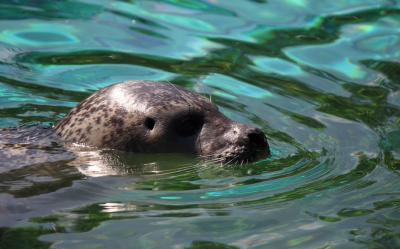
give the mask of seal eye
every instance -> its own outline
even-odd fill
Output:
[[[177,130],[179,135],[186,137],[190,136],[194,134],[198,131],[199,127],[199,123],[196,120],[192,119],[184,119],[179,125]]]

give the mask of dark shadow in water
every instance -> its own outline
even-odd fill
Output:
[[[87,177],[79,172],[76,168],[69,165],[74,159],[67,160],[64,160],[52,162],[48,162],[27,166],[6,172],[0,173],[0,192],[9,194],[17,198],[24,198],[43,195],[56,191],[60,189],[72,186],[74,181],[86,179]]]
[[[380,82],[380,86],[381,85],[395,92],[399,91],[400,89],[400,63],[398,62],[393,61],[377,60],[373,60],[369,59],[371,60],[363,60],[359,62],[369,68],[382,73],[382,74],[386,75],[389,80],[389,81],[385,80],[387,81]]]
[[[227,245],[227,244],[220,243],[209,241],[193,241],[190,247],[183,247],[186,249],[239,249],[239,247]]]
[[[47,242],[39,240],[40,236],[48,234],[54,233],[54,228],[45,228],[41,226],[36,226],[34,227],[8,228],[0,228],[4,232],[0,238],[0,248],[9,249],[7,248],[30,249],[34,248],[43,249],[50,248],[53,242]]]

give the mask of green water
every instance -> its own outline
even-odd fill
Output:
[[[236,121],[257,126],[265,132],[271,147],[272,157],[252,164],[232,166],[210,165],[184,155],[138,155],[112,151],[79,150],[70,152],[54,142],[44,147],[23,147],[33,153],[28,157],[14,157],[0,166],[0,248],[299,248],[400,248],[400,1],[396,0],[203,0],[155,0],[125,1],[93,0],[47,1],[7,0],[0,3],[0,128],[55,123],[80,101],[102,87],[125,80],[139,79],[169,81],[210,97],[224,114]],[[18,140],[1,148],[0,157],[16,151]],[[40,143],[45,136],[32,135]],[[26,134],[39,134],[27,129]],[[0,137],[0,144],[4,144],[4,137]]]

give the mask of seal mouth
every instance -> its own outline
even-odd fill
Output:
[[[244,146],[237,148],[233,151],[229,150],[221,153],[213,154],[204,157],[207,159],[216,162],[228,164],[245,164],[253,162],[261,156],[267,154],[269,155],[269,149],[267,149],[267,151],[263,149],[252,149],[245,146]]]

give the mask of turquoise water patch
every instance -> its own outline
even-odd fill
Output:
[[[88,92],[92,92],[117,82],[120,82],[128,80],[146,80],[151,79],[157,81],[169,81],[176,77],[175,74],[155,69],[140,66],[122,65],[93,65],[83,66],[45,66],[40,68],[42,75],[46,77],[45,85],[51,86],[56,85],[63,89],[69,89],[72,83],[77,91]]]
[[[217,89],[227,89],[229,93],[225,93],[218,91],[211,92],[213,94],[221,96],[225,96],[232,99],[237,98],[234,96],[240,95],[260,99],[264,99],[274,97],[272,93],[267,90],[252,86],[248,86],[235,79],[222,75],[216,74],[215,75],[209,76],[204,80],[204,83]]]
[[[73,45],[79,43],[79,39],[73,34],[79,31],[68,25],[59,24],[33,23],[28,25],[24,23],[12,23],[3,21],[3,25],[7,27],[7,29],[0,33],[0,43],[8,44],[12,46],[33,47],[54,46],[64,46]]]
[[[38,43],[48,43],[52,44],[59,43],[68,43],[71,39],[65,35],[48,32],[20,32],[15,35],[16,36],[23,39]]]
[[[373,37],[366,39],[363,40],[356,44],[356,45],[360,50],[374,52],[372,53],[390,54],[394,53],[394,55],[399,55],[397,54],[400,48],[400,34],[398,35],[385,35]]]
[[[323,64],[323,66],[319,68],[330,73],[341,75],[341,79],[346,80],[354,79],[361,80],[372,80],[371,76],[361,65],[357,65],[357,61],[353,61],[348,57],[348,52],[343,51],[347,51],[346,47],[353,46],[346,41],[342,41],[331,45],[323,45],[316,47],[306,47],[294,49],[288,49],[284,52],[288,55],[288,57],[300,64],[303,64],[311,67],[315,67],[317,65]],[[309,57],[310,53],[316,55],[315,57]],[[357,58],[361,53],[351,57]]]
[[[253,68],[257,70],[261,71],[265,73],[273,73],[280,74],[293,77],[298,77],[303,75],[304,73],[302,69],[298,66],[284,60],[276,58],[266,58],[254,56],[249,57],[254,61],[255,65]]]

